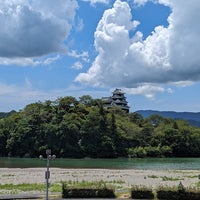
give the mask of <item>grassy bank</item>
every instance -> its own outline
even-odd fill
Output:
[[[171,199],[179,199],[183,200],[185,196],[191,200],[195,198],[195,200],[200,198],[200,181],[193,187],[184,187],[181,183],[175,187],[162,186],[153,189],[148,187],[142,186],[131,185],[130,187],[122,187],[123,182],[115,180],[111,182],[99,181],[69,181],[54,183],[50,185],[49,191],[53,193],[55,192],[61,195],[65,194],[64,198],[65,197],[80,197],[81,195],[85,197],[89,197],[92,195],[96,195],[100,194],[104,197],[121,197],[143,199],[141,198],[150,199],[166,199],[168,196]],[[18,185],[10,184],[0,184],[0,190],[2,194],[10,194],[31,193],[45,193],[46,185],[44,184],[35,184],[37,183],[31,184],[24,183],[22,184],[16,184]]]
[[[45,184],[29,183],[31,184],[25,183],[21,183],[23,184],[0,184],[0,194],[17,194],[31,192],[45,192],[46,188],[46,186]],[[61,183],[55,183],[50,186],[50,191],[53,192],[62,192],[62,187]]]

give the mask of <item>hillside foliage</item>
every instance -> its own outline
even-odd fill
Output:
[[[101,100],[85,95],[77,99],[71,96],[59,98],[54,101],[48,100],[44,102],[38,102],[27,105],[24,109],[18,112],[14,112],[10,115],[6,116],[0,120],[0,156],[38,157],[45,149],[50,148],[59,157],[67,157],[80,158],[84,157],[101,158],[130,157],[198,157],[200,154],[200,128],[189,126],[188,122],[181,120],[175,120],[162,117],[158,115],[153,115],[145,119],[140,115],[136,113],[127,113],[116,107],[112,109],[104,109]]]

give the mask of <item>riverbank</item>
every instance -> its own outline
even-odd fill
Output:
[[[62,181],[79,181],[77,182],[86,181],[104,181],[111,184],[119,185],[123,188],[131,187],[133,185],[143,185],[148,187],[155,188],[161,186],[177,186],[180,182],[186,187],[195,187],[199,181],[198,176],[200,172],[197,170],[155,170],[124,170],[102,169],[71,169],[55,168],[51,168],[50,171],[51,171],[50,182],[53,183],[59,183]],[[13,184],[15,185],[25,183],[29,184],[36,183],[45,183],[45,168],[0,168],[0,184]]]

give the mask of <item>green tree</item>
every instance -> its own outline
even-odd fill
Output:
[[[89,95],[84,95],[80,97],[79,98],[79,103],[87,106],[91,106],[93,101],[92,97]]]
[[[147,156],[147,152],[146,151],[143,147],[139,146],[140,147],[130,148],[128,149],[128,153],[129,157],[132,157],[143,158]]]

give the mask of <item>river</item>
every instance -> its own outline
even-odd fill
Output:
[[[118,169],[142,169],[146,170],[150,169],[159,170],[200,170],[200,158],[140,158],[142,159],[137,158],[133,158],[129,159],[129,158],[106,159],[73,159],[59,158],[50,161],[50,167],[69,168],[95,168]],[[0,168],[25,168],[46,167],[46,161],[38,158],[0,158]]]

